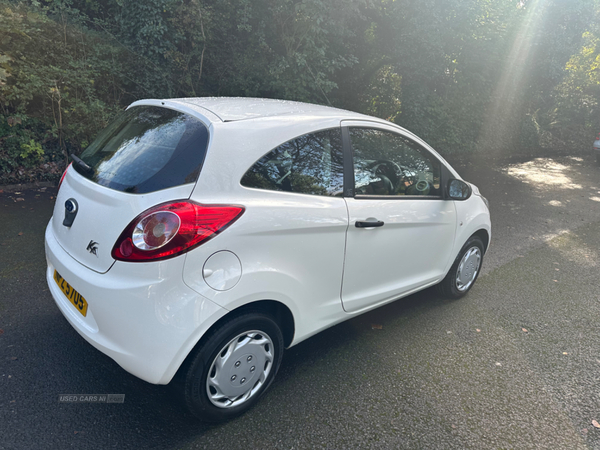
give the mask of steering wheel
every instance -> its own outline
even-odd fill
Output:
[[[407,195],[428,195],[432,187],[431,183],[427,182],[426,175],[424,172],[419,172],[413,176],[413,183],[407,187],[406,191]]]
[[[411,185],[414,181],[409,169],[391,160],[377,160],[371,165],[370,171],[376,176],[382,177],[382,175],[389,179],[392,182],[393,188],[390,194],[396,195],[400,192],[400,188],[403,186],[403,182],[408,181]],[[382,170],[382,167],[387,168]]]

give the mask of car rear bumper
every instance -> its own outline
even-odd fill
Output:
[[[228,312],[183,284],[182,274],[185,256],[165,261],[149,263],[126,263],[117,261],[107,273],[101,274],[86,268],[67,254],[54,237],[51,226],[46,229],[45,245],[47,262],[47,282],[51,293],[57,305],[65,317],[78,333],[92,345],[116,361],[122,368],[145,381],[156,384],[167,384],[196,343],[215,321]],[[84,297],[88,304],[87,315],[83,316],[68,299],[53,278],[55,270],[80,294]]]

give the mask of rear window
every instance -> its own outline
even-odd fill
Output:
[[[99,184],[119,191],[135,193],[146,193],[195,182],[199,175],[206,152],[208,140],[208,130],[201,121],[185,113],[154,106],[137,106],[127,110],[98,135],[94,142],[79,157],[93,170],[87,171],[76,164],[73,165],[80,174]]]

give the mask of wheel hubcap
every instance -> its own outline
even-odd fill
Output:
[[[467,251],[463,256],[458,266],[456,278],[456,287],[459,291],[464,292],[470,288],[477,276],[480,267],[481,259],[481,252],[479,248],[474,246]]]
[[[248,400],[258,392],[265,382],[273,366],[274,350],[272,341],[268,335],[261,331],[254,330],[241,333],[224,346],[214,359],[210,368],[206,386],[208,398],[216,406],[223,408],[228,408],[240,405]]]

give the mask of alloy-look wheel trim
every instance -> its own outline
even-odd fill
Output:
[[[265,332],[257,330],[250,330],[239,334],[224,345],[214,359],[209,370],[206,383],[206,390],[209,400],[216,406],[220,408],[231,408],[245,403],[259,392],[266,381],[273,367],[274,355],[274,346],[272,340]]]
[[[460,292],[464,292],[468,290],[476,279],[481,263],[481,251],[478,246],[473,246],[466,251],[461,260],[458,266],[456,274],[456,287]]]

